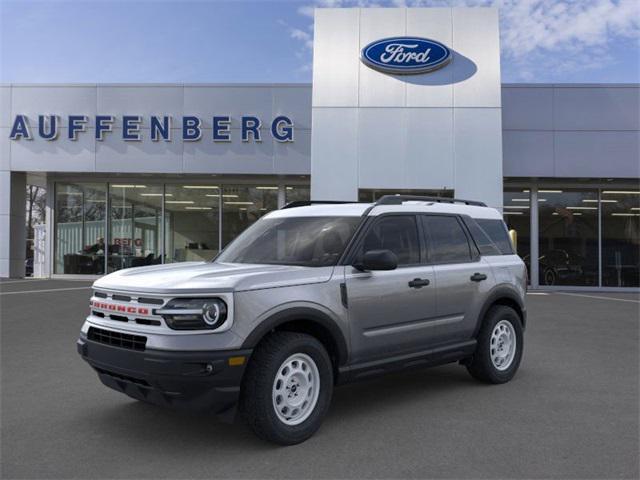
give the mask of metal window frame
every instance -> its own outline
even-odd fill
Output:
[[[539,215],[538,188],[537,184],[534,184],[529,187],[530,209],[530,281],[532,289],[537,289],[540,287],[539,282],[539,265],[538,261],[539,255]]]

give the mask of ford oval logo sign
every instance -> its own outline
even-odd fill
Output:
[[[398,74],[417,74],[429,72],[442,67],[449,63],[451,59],[451,52],[446,46],[439,42],[419,37],[393,37],[378,40],[369,44],[362,49],[361,56],[362,62],[374,69],[385,73]]]

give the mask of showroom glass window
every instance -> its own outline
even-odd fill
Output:
[[[640,287],[640,191],[631,189],[617,190],[603,189],[601,193],[602,235],[602,286],[609,287]]]
[[[278,186],[265,184],[256,186],[242,185],[224,185],[222,191],[222,248],[258,219],[268,212],[278,208]]]
[[[80,183],[55,183],[55,233],[54,274],[103,274],[105,262],[105,229],[106,207],[106,184]]]
[[[165,192],[165,262],[204,261],[210,261],[219,251],[220,223],[219,225],[220,187],[216,185],[192,184],[180,184],[174,185],[166,184]]]
[[[405,190],[407,189],[391,190],[365,189],[359,189],[358,201],[363,202],[374,202],[384,195],[410,195],[427,196],[440,197],[453,198],[453,190]]]
[[[542,187],[538,189],[539,233],[539,285],[598,286],[599,259],[598,238],[599,231],[598,218],[598,191],[594,189],[559,189]]]
[[[109,184],[109,230],[107,252],[107,271],[110,272],[126,268],[151,265],[161,263],[161,247],[160,243],[163,185],[141,184],[115,184]]]
[[[285,186],[285,204],[296,201],[306,201],[310,200],[310,186]]]
[[[503,212],[503,216],[509,232],[509,234],[518,254],[525,262],[529,273],[531,271],[530,264],[531,240],[530,231],[531,213],[530,198],[530,190],[519,188],[505,188],[503,199],[504,203]]]

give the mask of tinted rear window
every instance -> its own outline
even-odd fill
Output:
[[[475,219],[478,224],[492,241],[502,254],[509,255],[514,253],[510,238],[505,224],[502,220],[496,219]]]
[[[450,216],[421,216],[425,232],[427,235],[427,242],[430,262],[435,263],[465,263],[471,261],[471,253],[468,241],[462,226],[458,221],[456,217]]]

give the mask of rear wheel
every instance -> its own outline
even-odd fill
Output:
[[[275,332],[263,340],[256,349],[252,357],[243,381],[240,407],[245,419],[256,434],[265,440],[284,445],[296,444],[308,439],[319,428],[330,403],[333,389],[333,373],[331,361],[323,345],[313,337],[305,334],[292,332]]]
[[[520,318],[516,311],[508,306],[499,305],[491,308],[487,313],[477,338],[477,344],[476,351],[467,366],[469,373],[475,378],[484,382],[498,384],[507,382],[512,379],[518,369],[522,357],[523,347],[523,333]]]

